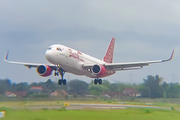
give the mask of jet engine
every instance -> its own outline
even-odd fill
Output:
[[[52,70],[50,66],[46,65],[41,65],[37,67],[37,73],[41,76],[46,77],[52,74]]]
[[[93,65],[91,69],[91,71],[95,74],[99,76],[101,76],[105,74],[106,74],[106,68],[104,66],[100,65]]]

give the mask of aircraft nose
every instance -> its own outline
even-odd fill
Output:
[[[50,50],[46,50],[45,54],[45,58],[49,61],[52,61],[50,60],[52,56],[52,54]]]

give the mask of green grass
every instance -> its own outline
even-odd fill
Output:
[[[128,102],[112,101],[108,102],[110,101],[15,101],[14,102],[10,101],[8,102],[0,102],[0,107],[18,108],[26,108],[36,106],[41,106],[45,107],[52,106],[63,106],[64,104],[64,102],[67,103],[71,103],[69,104],[75,103],[79,103],[94,104],[124,104],[129,105],[127,104],[134,105],[146,105],[146,103],[140,102]],[[154,106],[167,107],[171,108],[172,107],[176,108],[180,108],[180,104],[172,103],[163,103],[156,102],[152,103],[153,105]]]
[[[145,109],[128,109],[104,110],[93,110],[89,109],[81,110],[64,110],[66,109],[58,110],[50,110],[46,109],[38,110],[15,110],[4,108],[6,112],[6,116],[1,120],[55,120],[59,119],[63,120],[120,120],[118,119],[125,120],[168,120],[172,119],[175,120],[179,120],[180,118],[180,112],[178,111],[163,110]],[[2,107],[1,110],[3,109]]]

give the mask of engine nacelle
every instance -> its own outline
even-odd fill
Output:
[[[106,73],[106,68],[104,66],[100,65],[94,65],[93,67],[92,65],[91,71],[95,74],[99,76],[105,75]]]
[[[52,70],[50,66],[46,65],[41,65],[37,67],[37,73],[41,76],[46,77],[52,74]]]

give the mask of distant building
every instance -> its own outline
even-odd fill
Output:
[[[53,97],[57,96],[61,96],[62,97],[70,95],[64,90],[58,90],[60,91],[56,90],[49,95]]]
[[[5,95],[6,93],[6,97],[22,97],[27,96],[27,92],[25,91],[17,91],[15,92],[6,92]]]
[[[12,92],[17,96],[27,96],[27,92],[25,91],[15,91],[17,92]]]
[[[90,98],[97,98],[97,96],[95,95],[89,95],[87,94],[83,97]]]
[[[58,91],[56,90],[49,95],[53,97],[58,96]]]
[[[42,87],[31,87],[30,90],[30,92],[37,93],[37,94],[41,94],[41,93],[43,89]]]
[[[131,96],[132,98],[132,96],[136,97],[140,97],[141,95],[138,91],[133,88],[125,88],[123,92],[124,95]]]
[[[112,97],[107,94],[106,94],[102,96],[104,97],[102,98],[106,99],[110,99]]]
[[[135,95],[137,96],[135,97],[141,97],[141,94],[139,93]]]
[[[59,93],[60,96],[68,96],[69,94],[64,90],[60,90]]]
[[[16,97],[16,95],[14,93],[10,92],[6,92],[6,97]]]
[[[102,95],[103,96],[114,98],[114,97],[118,98],[124,95],[122,94],[124,93],[117,91],[109,91],[107,92],[103,92]]]

